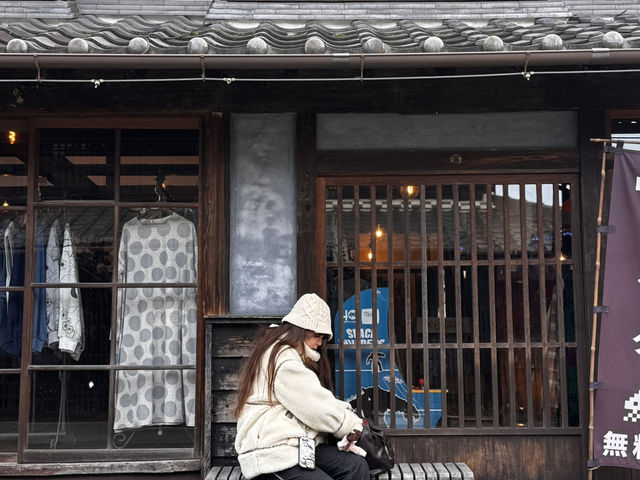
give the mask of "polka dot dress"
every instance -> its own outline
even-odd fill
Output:
[[[116,364],[124,365],[196,365],[196,288],[157,287],[120,289],[118,295],[118,327]],[[120,241],[118,274],[120,282],[196,283],[197,279],[197,236],[194,223],[173,212],[170,216],[157,219],[133,218],[124,224]],[[114,431],[154,425],[195,425],[195,370],[125,370],[117,373]]]

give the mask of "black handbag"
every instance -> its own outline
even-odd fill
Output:
[[[365,421],[360,439],[357,441],[357,445],[366,451],[366,458],[369,468],[371,474],[377,474],[392,469],[394,465],[394,451],[389,442],[384,432],[378,427],[366,421]]]

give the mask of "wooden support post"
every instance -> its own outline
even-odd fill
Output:
[[[595,382],[595,362],[597,335],[597,325],[598,315],[595,308],[598,306],[599,300],[600,259],[601,255],[602,233],[598,230],[602,223],[604,199],[604,192],[606,176],[606,150],[605,145],[611,141],[600,139],[591,139],[591,141],[603,143],[599,200],[597,223],[598,229],[597,233],[596,254],[593,305],[592,332],[590,352],[589,389],[589,401],[590,407],[588,432],[589,430],[589,460],[593,460],[593,453],[594,408],[595,394],[594,389],[591,385]],[[588,470],[588,480],[592,480],[593,470]]]

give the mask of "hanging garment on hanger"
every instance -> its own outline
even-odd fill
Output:
[[[4,233],[9,222],[5,221],[0,224],[0,247],[0,286],[7,287],[6,255],[4,245]],[[0,345],[2,345],[4,336],[2,332],[7,328],[7,313],[8,315],[7,297],[6,292],[0,290]]]
[[[56,218],[51,227],[46,252],[46,283],[53,284],[60,282],[60,263],[61,253],[59,237],[60,237],[60,224]],[[46,288],[46,313],[48,336],[48,344],[50,347],[58,345],[58,332],[60,308],[60,292],[59,288]]]
[[[12,220],[5,231],[4,236],[5,255],[7,282],[8,286],[24,286],[25,260],[25,238],[23,225]],[[9,355],[19,357],[21,353],[23,309],[24,292],[7,292],[7,316],[4,325],[0,325],[0,350]]]
[[[65,287],[60,289],[60,309],[58,331],[59,342],[58,344],[59,350],[69,353],[76,362],[84,348],[84,322],[80,289],[76,287]],[[75,250],[70,229],[70,225],[65,223],[63,245],[60,264],[60,283],[75,283],[79,282]]]
[[[6,274],[6,279],[5,286],[11,286],[11,278],[13,263],[13,257],[14,243],[17,232],[17,226],[15,222],[11,221],[7,227],[4,232],[3,238],[6,260],[5,264]]]
[[[34,288],[33,337],[32,348],[34,352],[41,352],[47,340],[46,298],[46,291],[42,288]],[[45,226],[42,222],[37,226],[36,241],[35,278],[35,283],[46,283],[46,254],[45,231]]]
[[[194,224],[180,215],[174,214],[157,219],[133,218],[123,225],[118,258],[118,282],[159,282],[159,287],[118,289],[118,329],[116,349],[116,362],[121,365],[196,365],[196,288],[168,288],[161,284],[197,281],[197,236]],[[195,425],[195,370],[127,370],[117,372],[114,431],[156,425]]]

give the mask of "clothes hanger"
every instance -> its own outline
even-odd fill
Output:
[[[141,209],[137,217],[139,219],[157,219],[167,217],[175,213],[172,209],[165,207],[152,207],[154,208]],[[170,195],[166,190],[164,182],[166,177],[164,173],[159,173],[156,177],[156,183],[154,190],[157,196],[157,201],[161,203],[165,203],[170,200],[171,200]]]

